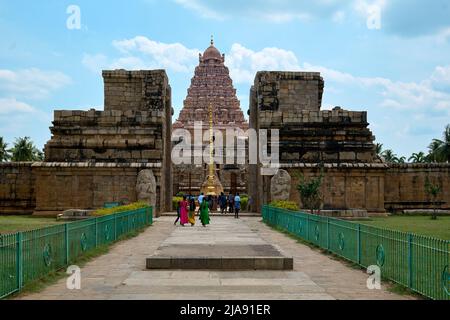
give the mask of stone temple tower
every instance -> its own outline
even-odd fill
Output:
[[[209,130],[210,118],[209,111],[212,106],[213,129],[222,131],[225,139],[225,130],[229,128],[247,130],[249,126],[240,107],[240,102],[237,97],[229,71],[225,64],[225,56],[214,45],[212,38],[210,45],[203,54],[199,53],[199,64],[196,68],[182,109],[178,119],[173,125],[173,129],[186,129],[192,133],[194,129],[194,122],[202,121],[204,131]],[[182,165],[174,166],[174,193],[198,193],[209,172],[209,165],[205,163],[201,165]],[[225,192],[246,192],[246,167],[242,165],[221,165],[217,164],[215,173],[223,185]]]
[[[196,68],[182,109],[178,119],[173,126],[174,129],[183,128],[189,130],[193,129],[194,125],[194,121],[202,121],[206,130],[208,129],[209,119],[208,108],[211,103],[213,107],[213,121],[215,129],[223,130],[230,127],[238,127],[245,130],[248,130],[248,124],[240,107],[240,101],[237,99],[236,92],[229,74],[229,70],[225,65],[225,55],[220,53],[218,49],[214,46],[214,41],[211,39],[211,45],[207,48],[203,54],[199,54],[199,64]]]

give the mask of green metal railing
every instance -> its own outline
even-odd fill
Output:
[[[431,299],[450,300],[450,241],[443,240],[412,234],[364,225],[338,219],[285,210],[269,206],[263,206],[263,220],[268,224],[282,229],[303,239],[304,240],[366,268],[372,265],[379,265],[382,277],[389,279]]]
[[[0,235],[0,299],[19,291],[28,283],[41,278],[49,273],[66,267],[91,250],[102,245],[108,245],[123,236],[152,224],[153,220],[153,209],[150,207],[74,222],[13,234]]]

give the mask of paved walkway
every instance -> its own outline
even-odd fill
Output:
[[[205,229],[201,226],[189,227],[173,226],[173,217],[164,216],[155,220],[154,225],[137,237],[114,245],[108,254],[97,258],[85,265],[82,271],[82,289],[77,291],[67,291],[64,279],[38,293],[22,296],[21,299],[134,299],[138,300],[145,299],[187,299],[191,300],[250,299],[255,300],[272,299],[404,299],[409,297],[398,296],[385,290],[367,290],[366,285],[367,275],[304,245],[280,233],[273,231],[261,222],[261,218],[247,217],[237,220],[231,217],[214,217],[210,226]],[[224,244],[224,242],[233,243],[243,237],[259,243],[270,243],[287,256],[294,257],[294,271],[192,271],[164,270],[150,271],[145,269],[146,258],[152,255],[162,243],[179,242],[181,234],[186,240],[186,244],[201,241]],[[190,239],[190,234],[198,235]]]

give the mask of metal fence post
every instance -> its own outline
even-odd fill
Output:
[[[360,266],[361,264],[361,226],[359,223],[357,226],[357,262]]]
[[[306,219],[307,217],[306,222],[307,222],[306,225],[306,238],[309,242],[309,223],[310,225],[309,220],[310,220],[309,218],[309,214],[306,214]]]
[[[327,217],[327,250],[330,250],[330,234],[329,230],[330,224],[329,217]]]
[[[118,240],[117,239],[117,214],[114,214],[114,241]]]
[[[412,260],[413,262],[412,255],[412,246],[413,238],[412,234],[408,233],[408,284],[409,288],[412,288],[413,276],[413,271]]]
[[[17,285],[19,292],[23,286],[23,237],[22,232],[18,232],[16,236],[17,247],[16,248],[16,267]]]
[[[95,247],[99,246],[98,245],[98,218],[94,218],[95,220]]]
[[[69,234],[68,225],[67,223],[63,226],[65,226],[65,240],[66,262],[67,266],[69,263]]]

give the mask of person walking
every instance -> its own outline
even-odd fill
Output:
[[[195,225],[195,212],[196,206],[195,201],[193,197],[190,197],[189,202],[189,216],[188,220],[192,227],[193,226]]]
[[[219,202],[221,213],[222,214],[226,213],[227,209],[227,201],[226,197],[222,191],[221,194],[219,198]]]
[[[180,206],[181,202],[182,201],[178,201],[177,204],[177,217],[174,223],[174,225],[176,225],[180,219],[181,218],[180,214],[181,204]]]
[[[202,192],[198,198],[198,201],[199,209],[197,213],[199,214],[200,212],[200,208],[202,203],[204,199],[204,195]]]
[[[206,225],[210,224],[209,210],[209,206],[208,201],[202,201],[201,205],[200,206],[200,220],[204,228]]]
[[[235,218],[238,219],[239,219],[239,212],[241,208],[241,200],[239,194],[240,193],[237,193],[234,199]]]
[[[233,213],[234,209],[234,198],[231,192],[230,192],[228,196],[228,201],[229,213]]]
[[[189,223],[188,214],[189,207],[186,196],[183,196],[183,200],[180,203],[180,222],[182,226],[183,226],[188,223]]]

